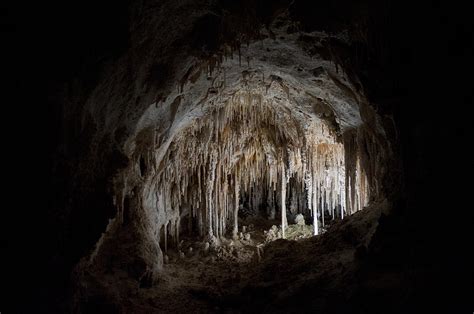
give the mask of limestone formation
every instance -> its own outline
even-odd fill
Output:
[[[305,220],[303,215],[302,214],[298,214],[295,219],[295,223],[298,225],[305,225]]]

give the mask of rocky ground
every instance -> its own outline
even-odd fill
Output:
[[[351,288],[358,268],[357,257],[366,250],[367,244],[375,230],[380,213],[380,206],[373,206],[348,217],[342,221],[335,221],[323,235],[311,237],[312,226],[293,224],[288,227],[287,235],[291,240],[278,239],[281,231],[274,222],[256,219],[245,221],[244,230],[238,240],[222,239],[220,245],[212,246],[186,238],[182,240],[179,251],[170,248],[165,256],[164,270],[160,278],[152,286],[140,287],[137,282],[115,274],[109,277],[110,295],[106,297],[107,308],[103,308],[104,300],[97,300],[101,305],[100,311],[147,313],[181,313],[191,311],[195,313],[223,312],[227,313],[268,312],[301,312],[308,308],[326,310],[329,303],[336,302],[337,297],[350,298]]]

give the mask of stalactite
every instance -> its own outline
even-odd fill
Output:
[[[357,140],[357,132],[347,132],[340,140],[324,121],[314,118],[302,124],[286,106],[249,91],[243,91],[235,94],[223,103],[218,100],[203,109],[207,118],[194,117],[194,122],[177,134],[169,146],[161,164],[156,166],[157,197],[162,199],[156,206],[163,206],[167,212],[182,212],[183,206],[188,206],[189,219],[194,220],[196,229],[201,236],[225,236],[228,229],[235,238],[238,232],[239,198],[247,198],[251,207],[256,210],[267,202],[269,218],[275,219],[275,207],[280,207],[283,236],[286,224],[286,199],[290,200],[290,211],[293,215],[300,212],[313,216],[314,235],[320,234],[320,223],[325,226],[325,212],[334,219],[361,209],[368,204],[372,184],[367,175],[369,164],[366,157],[361,158]],[[179,244],[180,217],[178,213],[178,218],[171,221],[173,232],[169,233]],[[167,228],[165,224],[165,246],[167,250]]]

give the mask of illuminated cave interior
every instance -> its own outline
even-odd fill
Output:
[[[413,25],[422,19],[435,19],[420,2],[407,5],[392,1],[241,0],[85,1],[64,5],[41,4],[46,12],[19,19],[30,34],[15,41],[29,46],[14,54],[45,69],[25,72],[45,75],[51,116],[45,120],[29,111],[21,113],[52,129],[49,135],[37,141],[28,138],[27,156],[39,155],[30,145],[49,139],[50,179],[28,185],[48,190],[40,193],[51,198],[46,212],[34,204],[31,216],[19,210],[22,229],[30,231],[23,244],[11,245],[20,252],[7,256],[29,255],[17,260],[17,288],[11,290],[23,295],[26,281],[34,291],[26,302],[17,302],[11,312],[78,313],[418,313],[438,308],[438,303],[446,302],[450,312],[464,303],[449,301],[443,289],[457,287],[456,278],[467,277],[462,271],[464,263],[443,250],[461,251],[459,241],[448,241],[451,209],[458,215],[454,200],[465,194],[446,192],[455,180],[444,180],[441,175],[459,163],[454,144],[445,122],[455,116],[445,104],[461,104],[441,94],[452,77],[437,72],[454,66],[440,66],[439,56],[450,29]],[[446,259],[456,263],[448,277],[440,274]],[[9,62],[14,72],[21,72],[14,62]],[[445,203],[442,195],[456,195]],[[434,42],[427,50],[420,43]],[[443,162],[433,161],[434,156],[442,156]],[[443,110],[433,109],[441,102]],[[443,214],[434,211],[441,205]]]

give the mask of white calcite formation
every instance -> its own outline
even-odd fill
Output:
[[[200,1],[191,15],[188,0],[177,1],[138,2],[135,11],[147,13],[139,19],[131,17],[130,44],[123,56],[99,64],[103,68],[94,83],[70,84],[65,92],[71,99],[64,113],[64,125],[72,124],[63,137],[79,143],[63,148],[77,172],[63,172],[71,177],[70,193],[85,195],[75,198],[71,224],[78,213],[80,226],[90,217],[94,232],[84,231],[71,238],[75,244],[78,235],[88,235],[79,248],[84,255],[74,269],[74,300],[104,300],[109,310],[109,300],[125,300],[130,291],[153,284],[160,290],[169,283],[176,295],[192,286],[192,282],[187,283],[184,290],[166,277],[178,265],[185,265],[183,273],[196,274],[201,270],[187,271],[193,261],[199,259],[204,268],[215,260],[251,261],[241,256],[241,247],[256,246],[256,260],[266,259],[262,246],[281,238],[295,240],[326,232],[329,219],[344,219],[343,224],[334,223],[343,238],[345,253],[348,237],[368,228],[357,228],[356,233],[337,227],[353,220],[345,218],[384,197],[392,183],[389,174],[391,147],[386,138],[398,136],[393,121],[369,103],[364,93],[364,86],[347,55],[356,51],[347,32],[327,33],[302,29],[283,12],[277,11],[269,24],[258,24],[251,34],[237,32],[220,37],[222,26],[215,35],[208,32],[207,21],[213,21],[214,1]],[[263,235],[252,228],[246,217],[259,214],[271,220],[273,227]],[[324,269],[325,261],[319,249],[312,245],[303,251],[316,263],[315,269]],[[217,46],[208,50],[195,37],[216,37]],[[313,242],[328,248],[333,240]],[[95,304],[87,303],[87,307],[72,312],[86,312]],[[294,244],[278,240],[277,244],[289,248]],[[198,26],[203,20],[206,27],[203,35]],[[152,298],[158,309],[162,298]],[[299,225],[290,225],[299,214]],[[79,211],[90,205],[83,217]],[[106,292],[107,296],[95,295],[96,291]],[[193,250],[185,244],[194,241]],[[242,281],[231,279],[241,287]]]
[[[212,242],[229,232],[238,237],[238,216],[241,198],[248,200],[252,211],[266,203],[269,218],[275,217],[278,211],[282,226],[287,226],[287,212],[313,217],[313,233],[319,235],[319,225],[324,225],[326,213],[333,217],[343,217],[367,206],[372,191],[376,194],[376,182],[370,178],[377,161],[360,149],[364,123],[361,118],[360,107],[365,101],[363,95],[355,91],[346,75],[330,62],[309,57],[299,44],[297,35],[287,36],[285,41],[271,40],[256,41],[235,51],[225,46],[224,53],[203,63],[190,63],[176,89],[166,98],[153,103],[143,114],[136,125],[136,137],[126,142],[126,148],[136,159],[136,170],[142,162],[146,164],[147,172],[144,176],[142,203],[146,211],[158,213],[157,222],[166,247],[169,237],[178,244],[182,221],[185,216],[190,227]],[[137,141],[147,135],[148,147]],[[288,55],[293,55],[297,64],[288,63]],[[324,37],[323,33],[310,35]],[[285,238],[285,227],[281,235]]]
[[[174,84],[162,85],[153,95],[134,88],[127,89],[138,101],[129,103],[120,91],[108,94],[109,82],[104,80],[85,106],[98,119],[99,134],[116,134],[120,127],[125,130],[120,150],[131,161],[114,175],[112,187],[117,213],[97,243],[89,259],[92,264],[97,256],[106,255],[118,235],[141,240],[140,258],[157,269],[161,267],[161,252],[178,246],[184,222],[187,229],[195,231],[207,242],[206,251],[219,247],[222,235],[244,240],[244,233],[239,234],[238,215],[243,212],[242,200],[246,200],[246,211],[255,212],[266,204],[268,219],[281,219],[281,232],[277,237],[285,237],[286,221],[299,213],[313,219],[313,234],[319,234],[327,218],[343,218],[361,209],[379,194],[379,182],[383,169],[379,166],[389,148],[385,146],[385,135],[378,116],[368,104],[357,82],[332,61],[311,53],[305,42],[322,43],[329,35],[319,32],[286,34],[285,27],[270,26],[271,32],[266,28],[260,29],[261,39],[249,40],[247,45],[226,44],[212,57],[202,59],[187,55],[173,69]],[[109,76],[112,81],[126,74],[116,73]],[[127,240],[130,247],[136,247],[136,241]],[[142,86],[137,78],[136,86]]]
[[[157,163],[151,181],[156,198],[156,208],[177,213],[169,220],[174,229],[173,234],[179,235],[180,219],[186,214],[192,217],[201,236],[223,236],[229,229],[236,235],[238,228],[239,197],[245,194],[252,208],[256,208],[264,202],[269,202],[271,207],[278,207],[282,218],[282,223],[286,224],[286,204],[291,193],[294,199],[292,210],[314,216],[314,233],[318,234],[317,216],[324,223],[323,209],[328,211],[332,217],[336,215],[342,217],[360,209],[367,204],[369,197],[368,181],[357,156],[356,169],[346,178],[345,149],[340,137],[325,120],[295,109],[291,98],[285,97],[285,88],[280,84],[249,83],[257,74],[248,74],[247,85],[243,85],[240,90],[225,100],[213,101],[196,109],[200,111],[200,115],[191,113],[184,126],[175,134],[158,154],[163,156]]]

